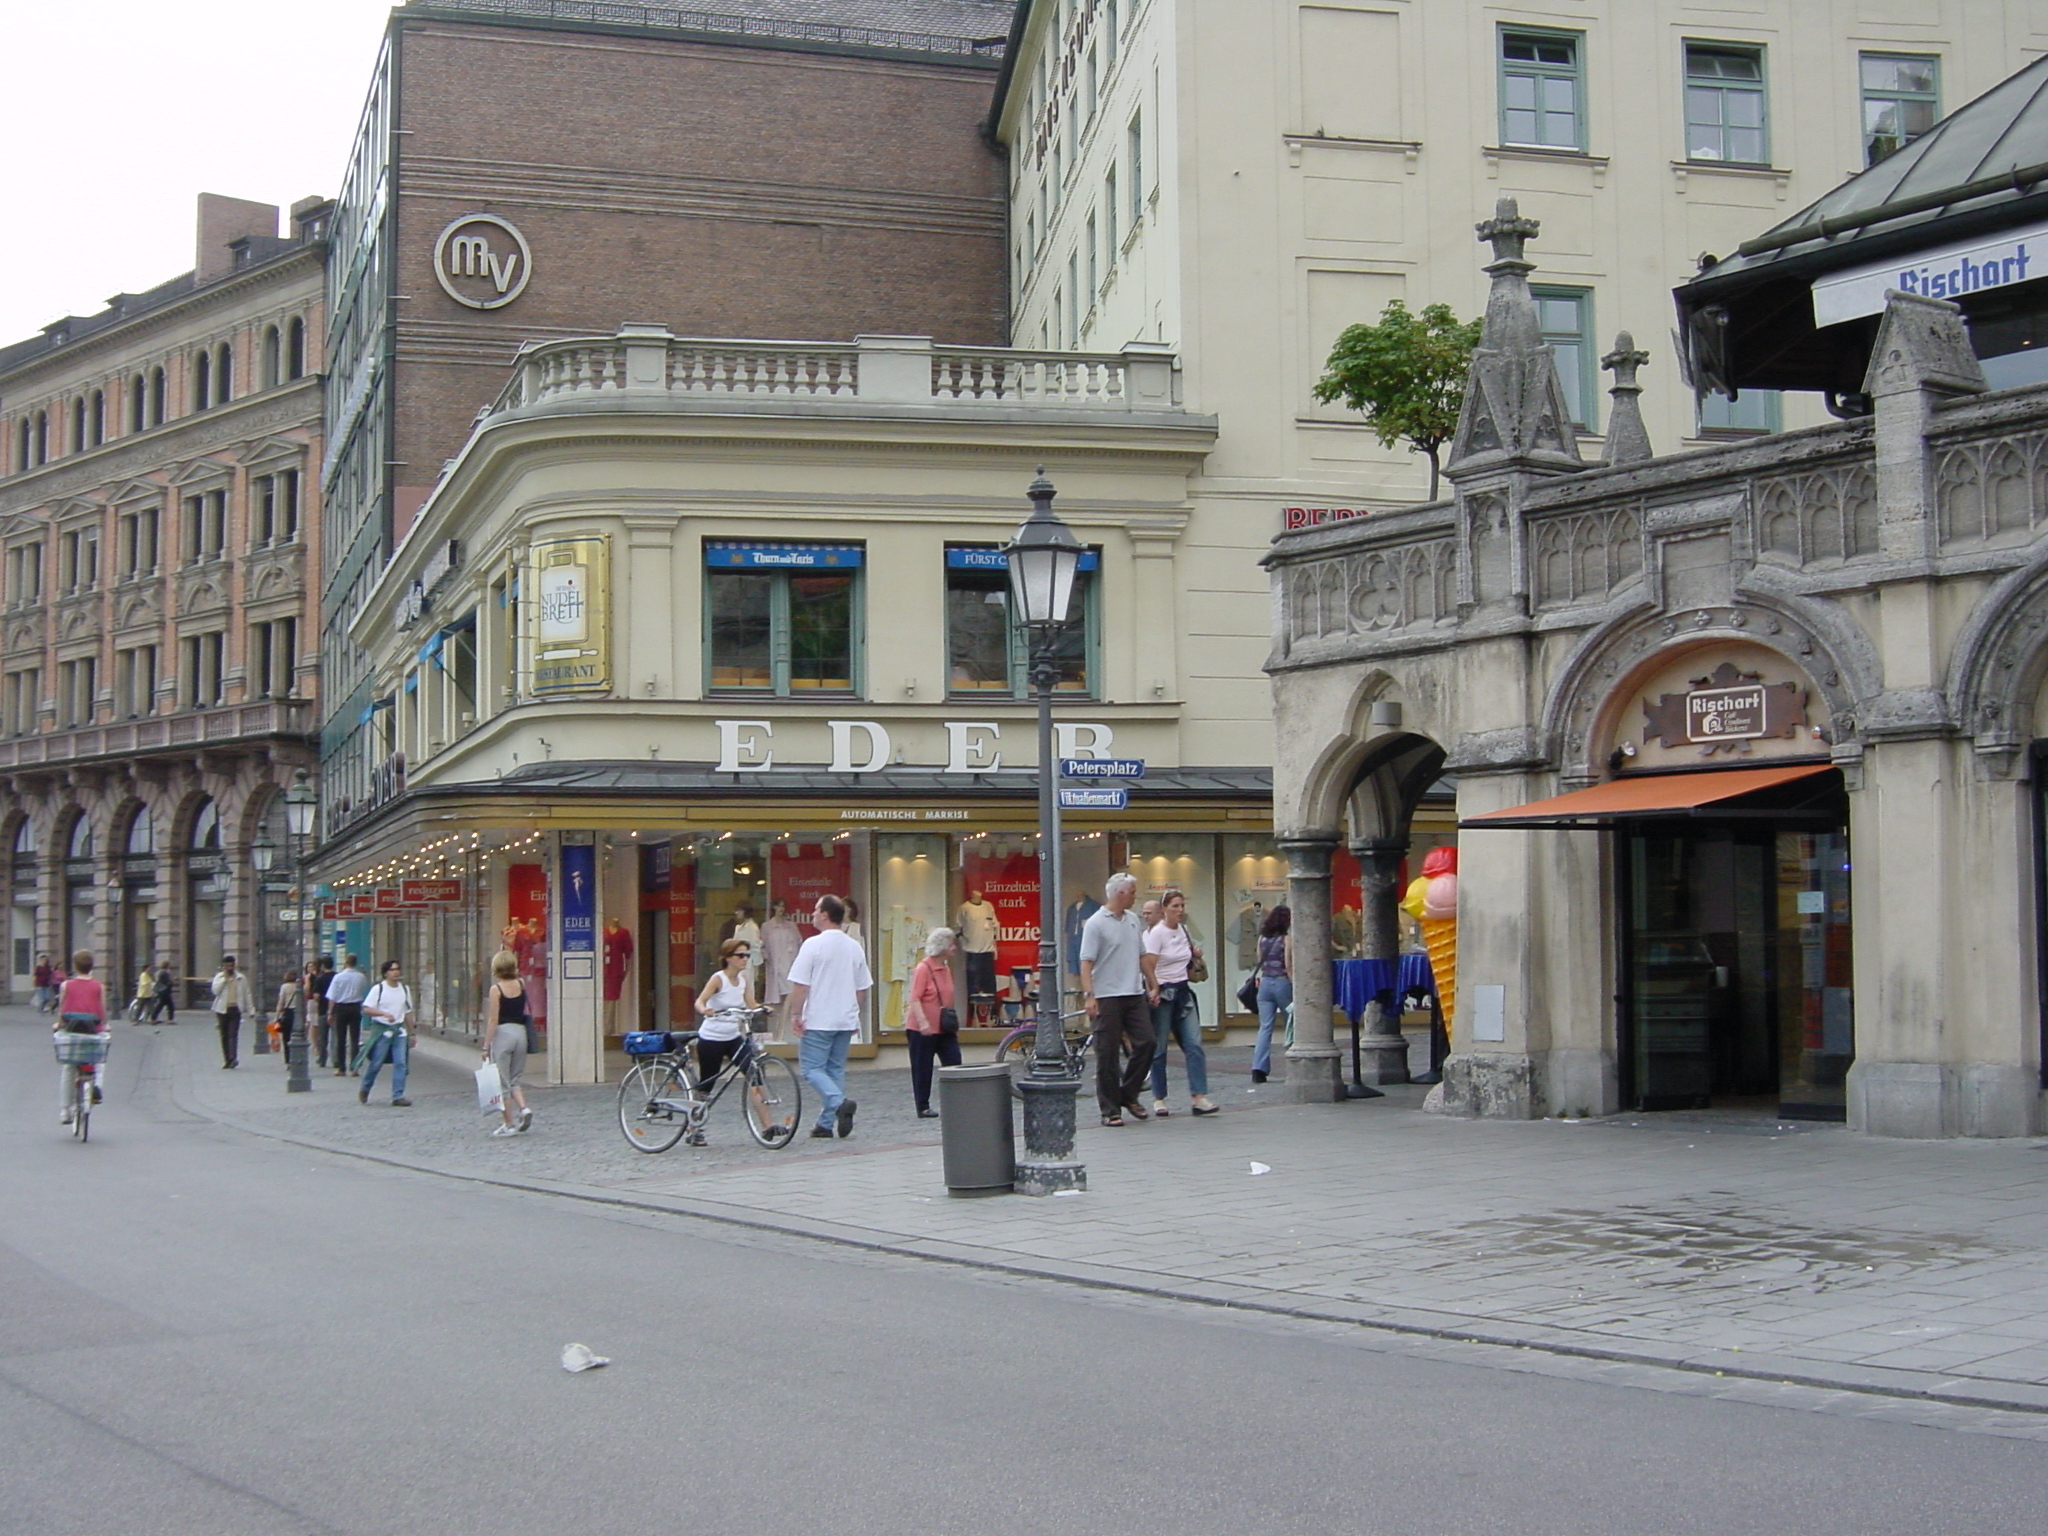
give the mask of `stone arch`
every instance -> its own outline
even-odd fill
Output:
[[[1335,835],[1347,824],[1354,792],[1362,781],[1380,771],[1390,756],[1400,756],[1395,742],[1413,739],[1431,740],[1432,712],[1389,672],[1375,668],[1360,678],[1340,716],[1341,726],[1326,739],[1302,778],[1292,819],[1299,828]],[[1391,704],[1401,710],[1402,727],[1376,726],[1371,719],[1374,705]]]
[[[1956,642],[1944,688],[1964,729],[1975,738],[1980,749],[2014,748],[2040,734],[2044,723],[2036,718],[2034,702],[2048,678],[2048,556],[2002,578],[1976,605]]]
[[[1748,593],[1741,603],[1668,614],[1644,604],[1587,633],[1550,681],[1542,709],[1541,739],[1544,755],[1556,763],[1566,784],[1591,782],[1605,776],[1597,751],[1602,715],[1630,677],[1680,648],[1743,641],[1775,651],[1811,678],[1832,720],[1836,755],[1856,736],[1858,704],[1882,691],[1874,650],[1859,630],[1846,635],[1825,633],[1811,604]]]

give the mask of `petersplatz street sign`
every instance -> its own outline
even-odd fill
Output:
[[[1062,758],[1059,762],[1060,775],[1067,778],[1097,780],[1140,779],[1144,777],[1146,765],[1143,759],[1094,759]]]

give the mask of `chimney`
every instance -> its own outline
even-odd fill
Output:
[[[203,192],[197,199],[196,281],[200,286],[225,276],[233,270],[235,259],[231,246],[236,242],[255,235],[275,238],[278,231],[279,211],[276,206]]]

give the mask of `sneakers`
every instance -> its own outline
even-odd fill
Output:
[[[529,1129],[533,1121],[533,1115],[530,1108],[520,1108],[515,1128],[520,1132],[524,1132]]]
[[[1268,1075],[1267,1071],[1255,1069],[1251,1075],[1251,1079],[1254,1084],[1264,1084],[1268,1079]]]
[[[838,1137],[843,1139],[850,1135],[857,1105],[854,1100],[848,1098],[843,1100],[836,1110],[836,1132]]]
[[[412,1107],[412,1101],[408,1098],[401,1096],[392,1098],[390,1102],[392,1107]]]
[[[494,1137],[501,1137],[518,1135],[518,1128],[513,1124],[501,1123],[489,1133]]]
[[[358,1097],[360,1104],[367,1105],[369,1101],[369,1092],[367,1088],[363,1088],[359,1090]]]
[[[703,1147],[708,1146],[708,1141],[703,1131],[691,1131],[684,1138],[685,1144],[694,1147]]]
[[[1212,1115],[1219,1112],[1220,1107],[1209,1100],[1206,1095],[1195,1095],[1192,1100],[1191,1107],[1193,1115],[1200,1116]]]
[[[810,1134],[813,1139],[831,1139],[836,1134],[832,1128],[823,1126],[814,1126]]]
[[[60,1125],[70,1126],[74,1120],[74,1111],[72,1107],[67,1106],[60,1111]]]

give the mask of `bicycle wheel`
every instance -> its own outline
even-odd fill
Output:
[[[745,1070],[742,1106],[748,1130],[755,1141],[765,1147],[778,1148],[790,1145],[796,1138],[801,1112],[801,1082],[790,1062],[760,1050]]]
[[[643,1153],[661,1153],[673,1147],[688,1130],[688,1111],[680,1107],[687,1088],[673,1064],[659,1061],[636,1064],[621,1082],[618,1099],[618,1119],[627,1143]]]
[[[92,1096],[93,1078],[90,1074],[79,1073],[76,1078],[76,1102],[74,1106],[73,1129],[74,1137],[82,1142],[88,1140],[90,1116],[93,1102]]]
[[[1008,1066],[1010,1073],[1013,1096],[1018,1096],[1017,1085],[1028,1075],[1035,1055],[1036,1033],[1034,1025],[1026,1024],[1011,1030],[999,1043],[992,1059],[994,1063]]]

